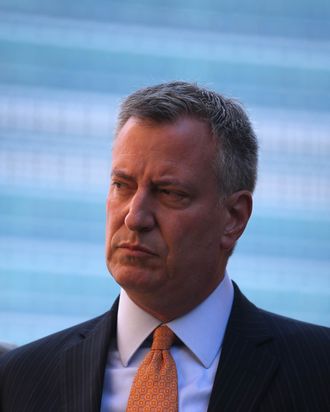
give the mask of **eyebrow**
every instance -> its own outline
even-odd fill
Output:
[[[174,178],[167,178],[166,177],[162,178],[156,179],[151,182],[152,186],[164,187],[171,186],[179,186],[188,191],[193,189],[192,188],[191,184],[184,182]],[[111,173],[111,177],[116,177],[124,179],[128,181],[135,182],[135,178],[133,176],[126,173],[122,170],[114,168]]]
[[[157,179],[152,182],[152,185],[158,187],[162,187],[164,188],[174,186],[174,187],[178,187],[178,189],[183,191],[187,193],[191,193],[192,194],[195,190],[193,185],[189,182],[184,182],[174,178],[168,178],[170,179],[165,178],[163,179]]]
[[[185,184],[180,181],[176,179],[157,179],[152,181],[153,185],[160,186],[186,186]]]
[[[111,177],[119,177],[129,181],[135,181],[135,178],[134,180],[133,176],[129,175],[121,170],[117,169],[113,169],[111,173]]]

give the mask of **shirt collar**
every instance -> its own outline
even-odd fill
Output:
[[[136,351],[147,337],[151,334],[154,329],[162,323],[159,319],[157,319],[142,309],[134,303],[123,289],[121,289],[119,302],[117,324],[117,344],[119,353],[122,363],[125,367],[128,365],[129,361]]]
[[[196,356],[205,368],[209,368],[221,347],[225,331],[229,317],[233,301],[234,292],[232,283],[226,272],[224,278],[214,291],[200,304],[187,314],[168,323],[168,325],[173,331]],[[134,354],[144,341],[152,332],[162,322],[146,312],[138,306],[130,299],[125,291],[121,289],[118,312],[117,335],[117,342],[119,354],[123,365],[126,367]]]

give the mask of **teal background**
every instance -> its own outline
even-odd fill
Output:
[[[74,1],[0,0],[0,340],[21,344],[97,315],[108,309],[118,292],[104,265],[104,211],[111,157],[111,145],[118,104],[123,96],[142,86],[175,79],[194,81],[242,101],[251,117],[260,141],[260,169],[253,217],[229,264],[229,272],[249,298],[262,307],[289,316],[330,326],[330,189],[329,185],[330,121],[330,2],[321,0],[262,1],[131,1],[88,0]]]

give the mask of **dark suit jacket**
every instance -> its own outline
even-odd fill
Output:
[[[10,350],[14,349],[16,346],[16,345],[4,342],[0,342],[0,356],[5,353],[9,351]]]
[[[260,310],[247,300],[235,285],[235,294],[233,307],[224,339],[220,363],[217,371],[208,409],[209,412],[250,412],[254,411],[273,412],[326,412],[330,412],[330,402],[329,329],[289,319]],[[111,311],[97,318],[19,348],[4,355],[0,361],[1,412],[99,412],[102,393],[104,372],[109,342],[115,331],[117,306],[115,304]]]

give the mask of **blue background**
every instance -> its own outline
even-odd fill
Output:
[[[289,316],[330,326],[330,166],[329,162],[330,146],[330,2],[321,0],[261,1],[130,1],[88,0],[74,1],[0,0],[0,340],[21,344],[99,314],[109,308],[118,290],[107,272],[104,262],[104,238],[105,208],[114,124],[120,100],[138,87],[175,79],[194,81],[242,101],[250,116],[260,140],[260,169],[253,217],[229,264],[229,272],[249,298],[262,307]]]

